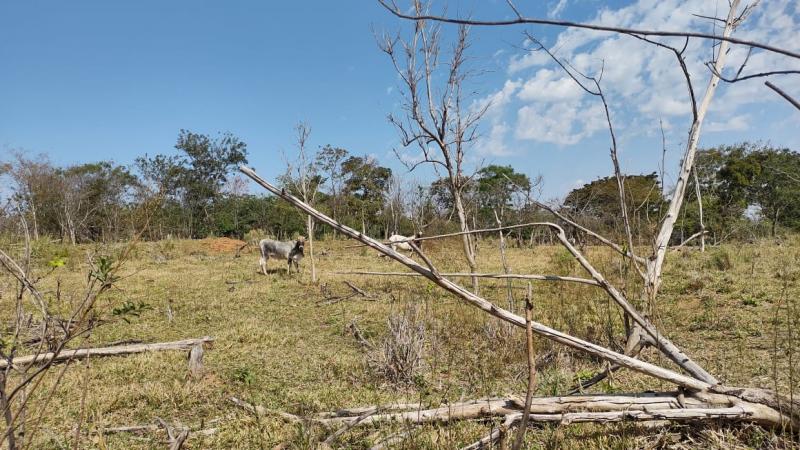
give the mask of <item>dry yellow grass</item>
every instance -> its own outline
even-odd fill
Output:
[[[131,339],[153,342],[211,335],[217,340],[205,357],[205,375],[199,381],[187,378],[186,354],[170,352],[93,359],[67,368],[34,438],[33,448],[70,448],[86,382],[86,424],[82,448],[154,448],[166,442],[164,433],[102,435],[102,428],[153,422],[155,416],[189,425],[219,428],[213,436],[190,438],[185,448],[269,448],[285,442],[292,448],[310,448],[329,432],[310,425],[288,424],[274,417],[256,418],[228,402],[231,395],[270,408],[299,414],[402,400],[432,403],[524,391],[526,375],[522,329],[508,333],[505,325],[461,303],[421,279],[331,275],[335,270],[404,270],[400,265],[362,249],[341,249],[351,242],[322,241],[315,252],[328,251],[318,262],[321,283],[311,284],[307,274],[286,276],[283,265],[274,261],[269,276],[258,275],[255,252],[244,252],[240,258],[210,249],[204,241],[170,241],[140,244],[124,268],[116,288],[104,297],[98,308],[105,311],[127,300],[152,306],[139,317],[98,327],[85,344],[90,346]],[[655,321],[676,343],[727,384],[764,387],[798,395],[798,324],[800,320],[797,279],[800,242],[794,239],[779,246],[772,242],[711,248],[705,255],[692,251],[670,253]],[[633,448],[651,444],[708,447],[768,447],[775,436],[754,426],[702,429],[683,427],[653,431],[628,425],[606,426],[534,427],[527,438],[533,448]],[[619,311],[596,287],[535,282],[535,316],[540,322],[596,342],[617,347],[623,332]],[[375,344],[385,337],[387,316],[401,312],[411,303],[426,326],[425,363],[409,384],[392,384],[368,366],[366,351],[347,330],[353,320]],[[564,393],[577,379],[591,374],[601,363],[537,340],[538,354],[548,356],[539,375],[538,395]],[[575,262],[560,247],[509,248],[512,272],[583,275]],[[470,443],[490,430],[487,422],[422,427],[396,448],[453,448]],[[59,279],[66,299],[78,297],[85,278],[84,247],[68,249],[68,263],[43,280],[43,290],[52,290]],[[615,256],[598,246],[587,252],[601,270],[634,296],[640,287]],[[595,391],[636,391],[671,387],[623,370]],[[442,271],[465,271],[457,241],[435,243],[428,251]],[[346,448],[365,448],[402,425],[348,431],[336,445]],[[484,272],[502,272],[496,241],[483,240],[480,247],[479,266]],[[357,296],[331,305],[317,305],[324,292],[348,294],[344,279],[375,295],[371,301]],[[482,281],[482,295],[506,307],[505,280]],[[56,366],[31,401],[37,406],[63,366]],[[57,250],[43,245],[35,256],[41,265]],[[521,308],[524,283],[514,282],[517,308]],[[2,296],[3,317],[8,317],[10,293]],[[642,357],[666,364],[652,349]],[[10,279],[1,278],[2,290],[9,293]],[[782,436],[778,443],[791,446],[791,437]],[[169,323],[166,309],[171,308],[175,319]]]

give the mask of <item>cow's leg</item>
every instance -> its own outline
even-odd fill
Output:
[[[269,257],[267,256],[262,256],[259,261],[259,263],[261,270],[264,275],[267,275],[267,261]]]

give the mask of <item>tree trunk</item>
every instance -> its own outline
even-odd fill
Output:
[[[307,231],[308,237],[309,257],[311,264],[311,273],[312,283],[316,283],[317,279],[316,278],[315,262],[313,246],[314,226],[314,222],[310,214],[307,218]]]
[[[30,206],[31,210],[33,226],[33,232],[34,240],[38,240],[39,238],[39,233],[37,217],[36,208],[34,202],[30,202]]]
[[[464,234],[462,237],[463,250],[469,266],[471,274],[477,272],[477,265],[475,259],[474,242],[470,234]],[[468,220],[460,194],[457,190],[453,190],[454,204],[459,221],[460,229],[463,233],[469,231]],[[479,287],[477,277],[472,277],[472,285],[473,291],[477,296]]]
[[[703,211],[703,206],[701,193],[697,173],[696,168],[694,168],[693,171],[694,180],[696,195],[698,203],[699,215],[700,231],[701,253],[705,251],[705,229]]]
[[[688,177],[694,165],[694,161],[701,131],[702,124],[720,80],[717,74],[722,73],[728,53],[729,41],[721,41],[717,53],[717,59],[707,89],[697,110],[697,114],[691,128],[683,161],[667,212],[654,243],[654,253],[653,258],[647,260],[645,291],[651,309],[655,299],[660,283],[662,268],[669,242],[684,199]],[[723,33],[723,37],[729,37],[733,30],[738,6],[741,0],[733,0],[731,4]]]
[[[775,238],[776,234],[776,228],[778,221],[779,214],[779,210],[776,208],[774,213],[773,215],[771,227],[771,237]]]

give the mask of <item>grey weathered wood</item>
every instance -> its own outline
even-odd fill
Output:
[[[197,379],[202,377],[204,367],[203,366],[204,347],[202,343],[198,343],[191,348],[189,355],[189,372],[191,377]]]
[[[575,277],[552,275],[524,274],[513,274],[467,273],[440,273],[441,276],[457,278],[466,277],[472,277],[498,279],[516,279],[546,281],[552,281],[571,282],[596,286],[601,286],[598,282],[591,279]],[[412,277],[420,277],[424,275],[418,273],[408,272],[390,272],[368,271],[337,271],[332,273],[338,275],[364,275],[387,276]]]
[[[50,361],[59,362],[82,359],[90,355],[93,357],[111,356],[131,354],[154,351],[189,350],[198,345],[213,342],[214,338],[206,336],[206,337],[169,342],[145,344],[135,344],[107,347],[77,349],[63,350],[57,354],[51,352],[17,357],[12,360],[12,365],[17,366],[45,363]],[[0,360],[0,368],[6,368],[8,365],[8,360]]]

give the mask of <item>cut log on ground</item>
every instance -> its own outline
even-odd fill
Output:
[[[213,342],[214,338],[206,336],[206,337],[169,342],[145,344],[134,344],[117,346],[79,349],[63,350],[57,354],[50,352],[13,358],[12,363],[13,366],[22,366],[32,364],[39,364],[49,362],[62,362],[72,360],[78,360],[86,357],[90,355],[93,357],[114,356],[157,351],[161,351],[182,350],[186,351],[191,350],[195,346]],[[0,369],[5,369],[8,365],[8,360],[0,360]]]
[[[619,422],[628,421],[643,422],[663,420],[685,422],[709,420],[734,421],[748,421],[767,426],[791,426],[775,411],[761,405],[744,402],[736,397],[718,394],[694,396],[676,392],[606,395],[582,395],[558,397],[534,397],[531,402],[528,420],[532,422],[554,422],[564,424],[591,422]],[[276,415],[289,422],[311,422],[322,426],[339,428],[397,422],[410,424],[443,423],[454,421],[499,418],[505,418],[508,423],[515,423],[521,420],[525,406],[525,399],[513,396],[502,398],[487,398],[455,403],[432,408],[389,412],[373,414],[382,407],[376,406],[350,409],[351,416],[341,416],[343,411],[320,413],[311,417],[303,417],[250,404],[234,398],[230,399],[235,404],[260,416],[268,414]]]

